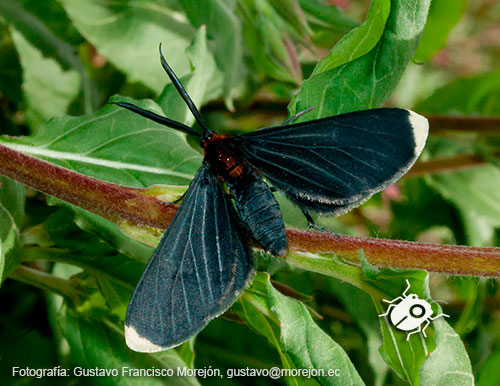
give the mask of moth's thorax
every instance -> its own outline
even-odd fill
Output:
[[[218,135],[214,134],[202,142],[204,149],[205,160],[209,165],[213,173],[230,184],[237,182],[238,180],[251,171],[250,167],[243,159],[239,153],[234,139],[223,135]]]

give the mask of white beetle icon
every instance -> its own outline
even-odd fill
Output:
[[[390,314],[390,319],[393,325],[400,330],[405,331],[410,331],[407,335],[407,342],[411,335],[421,331],[426,338],[427,336],[424,330],[429,326],[430,322],[442,316],[450,317],[449,315],[442,313],[433,317],[431,316],[433,312],[430,304],[426,301],[420,298],[415,294],[406,295],[410,288],[410,282],[406,279],[407,284],[408,286],[402,295],[390,301],[383,298],[384,302],[390,303],[390,305],[385,313],[379,315],[379,317],[385,316]],[[422,329],[422,323],[425,322],[425,325]],[[400,303],[392,304],[397,301]]]

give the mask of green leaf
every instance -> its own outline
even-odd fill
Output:
[[[124,187],[108,190],[105,186],[83,176],[73,179],[72,185],[66,186],[66,177],[56,178],[54,170],[49,174],[39,165],[36,171],[45,178],[43,186],[48,195],[63,189],[67,195],[68,201],[94,211],[107,218],[119,223],[120,228],[114,224],[79,208],[68,205],[76,214],[75,220],[79,221],[83,229],[90,229],[120,251],[143,261],[149,257],[151,252],[149,248],[126,237],[124,233],[154,247],[162,234],[158,230],[134,226],[123,220],[130,217],[108,216],[115,202],[125,206],[120,208],[118,212],[136,213],[138,205],[144,211],[151,213],[151,208],[147,209],[150,203],[154,204],[156,214],[161,224],[165,214],[164,207],[157,201],[150,201],[149,195],[171,202],[182,195],[199,165],[202,155],[188,145],[185,135],[151,122],[124,109],[113,106],[107,106],[94,115],[75,118],[67,117],[50,121],[38,134],[31,137],[14,138],[4,137],[0,140],[13,149],[33,155],[93,177],[127,186],[151,187],[140,191],[133,191]],[[162,113],[156,104],[144,102],[143,106]],[[49,203],[62,204],[59,200],[50,199]],[[172,147],[171,151],[165,151],[165,143]],[[26,163],[20,166],[23,173],[27,167]],[[180,184],[185,185],[158,185],[157,183]],[[128,197],[125,201],[119,197],[124,194]]]
[[[51,28],[55,30],[66,39],[74,34],[72,26],[67,22],[67,18],[64,12],[58,4],[54,4],[46,0],[37,2],[28,0],[22,1],[22,6],[13,0],[5,0],[0,3],[0,14],[7,23],[16,30],[23,34],[24,39],[32,46],[39,50],[44,57],[55,59],[64,70],[72,69],[78,72],[82,83],[85,112],[89,113],[94,110],[96,102],[93,95],[94,87],[79,57],[76,53],[74,48],[52,32],[43,21],[49,23]],[[79,41],[79,37],[75,40]]]
[[[298,368],[324,369],[326,375],[316,377],[321,385],[364,385],[354,366],[343,349],[316,325],[304,304],[299,301],[283,295],[273,287],[270,281],[267,281],[267,288],[271,310],[276,316],[280,323],[280,339],[283,351],[290,356]],[[327,371],[334,369],[340,369],[340,376],[327,376]]]
[[[493,230],[488,228],[500,227],[500,169],[496,166],[492,165],[478,168],[431,175],[426,178],[427,183],[462,212],[467,233],[470,243],[482,245]],[[500,71],[495,71],[490,73],[470,78],[458,79],[438,89],[426,100],[418,104],[417,108],[424,113],[439,113],[477,115],[487,116],[500,114]],[[445,157],[463,153],[470,153],[475,150],[469,142],[459,143],[444,139],[438,141],[430,142],[429,150],[434,157]]]
[[[465,228],[465,232],[467,237],[468,245],[481,246],[487,247],[493,245],[495,241],[495,226],[487,219],[481,216],[477,213],[470,212],[466,211],[462,211],[463,224]]]
[[[230,310],[237,313],[246,323],[268,339],[271,344],[277,348],[284,366],[291,369],[290,359],[282,353],[278,338],[279,334],[278,322],[276,318],[270,310],[267,301],[267,288],[266,283],[269,279],[269,275],[262,273],[258,273],[255,277],[250,287],[242,295]]]
[[[374,0],[372,5],[368,13],[365,23],[354,29],[338,42],[329,54],[324,58],[319,61],[312,75],[333,69],[345,63],[350,62],[369,52],[376,44],[380,39],[383,33],[386,22],[389,15],[391,4],[390,0]]]
[[[334,255],[328,254],[316,254],[292,251],[287,254],[286,261],[292,266],[323,274],[350,283],[363,290],[371,296],[375,305],[377,315],[385,312],[386,304],[382,303],[382,299],[392,300],[401,295],[406,287],[406,278],[411,282],[411,291],[422,299],[432,302],[428,286],[428,274],[424,271],[392,269],[386,268],[382,269],[374,267],[361,255],[362,267],[346,263]],[[386,317],[379,319],[382,331],[383,343],[380,349],[383,358],[401,378],[412,384],[418,385],[421,365],[434,348],[436,344],[432,338],[431,328],[427,329],[428,338],[424,339],[422,334],[413,334],[408,342],[406,333],[395,328]],[[441,311],[437,303],[431,303],[433,310],[433,315],[437,315]],[[456,355],[463,357],[457,348]]]
[[[133,187],[146,187],[155,184],[169,184],[188,185],[201,162],[201,155],[189,146],[184,134],[167,128],[116,106],[107,105],[95,114],[81,117],[66,117],[52,120],[35,136],[18,138],[0,137],[0,143],[14,149],[99,179]],[[129,101],[159,114],[163,114],[156,104],[150,101],[138,102],[122,97],[113,100]]]
[[[40,307],[40,303],[45,303],[44,295],[38,289],[10,279],[1,289],[2,299],[8,300],[8,312],[4,309],[0,316],[2,327],[0,331],[0,338],[2,342],[2,358],[0,362],[0,379],[3,384],[17,384],[12,375],[12,367],[17,366],[23,368],[27,367],[34,368],[52,368],[60,364],[53,338],[48,332],[39,329],[42,314],[45,318],[44,310]],[[46,379],[37,382],[40,386],[49,384]],[[50,381],[55,380],[51,376]]]
[[[62,204],[71,210],[72,214],[72,219],[79,228],[87,232],[94,234],[104,241],[113,249],[133,259],[144,263],[148,261],[153,252],[153,248],[140,242],[135,240],[139,237],[132,238],[126,235],[126,229],[110,221],[83,209],[67,203]],[[159,234],[157,236],[154,240],[153,245],[157,245]]]
[[[448,229],[455,229],[458,225],[456,219],[456,209],[439,194],[429,187],[423,178],[406,179],[400,185],[402,194],[405,199],[398,202],[392,202],[391,207],[393,214],[393,219],[391,223],[391,231],[387,237],[407,240],[416,240],[422,233],[432,229],[442,229],[444,233]],[[422,213],[432,213],[432,216],[421,216]],[[453,237],[451,237],[450,244],[453,240]]]
[[[69,264],[79,267],[93,274],[108,278],[127,286],[129,295],[138,281],[145,266],[145,261],[139,261],[135,258],[122,254],[91,233],[80,230],[71,220],[71,215],[65,209],[61,209],[47,219],[43,224],[43,231],[51,242],[49,247],[46,243],[38,246],[32,245],[24,250],[23,261],[31,261],[44,260]],[[150,247],[148,254],[153,251]]]
[[[373,295],[377,295],[382,296],[383,292],[380,292],[376,289],[366,284],[366,280],[365,275],[359,266],[354,265],[343,262],[340,258],[333,254],[324,253],[316,254],[307,252],[289,251],[284,260],[290,265],[294,267],[318,273],[345,281],[352,284],[365,291]]]
[[[191,338],[175,349],[180,357],[186,365],[190,368],[194,368],[194,364],[195,356],[194,346],[195,338]]]
[[[145,265],[145,261],[138,261],[134,258],[118,252],[93,234],[81,231],[72,221],[71,212],[61,209],[49,217],[43,224],[43,233],[47,234],[44,245],[37,246],[32,245],[24,250],[23,261],[39,261],[43,260],[52,262],[69,264],[82,269],[95,280],[95,286],[102,295],[102,302],[106,304],[110,311],[124,320],[126,308],[133,290],[140,277]],[[151,256],[153,248],[149,248],[147,252],[147,258]],[[50,239],[50,246],[45,242]]]
[[[185,51],[194,36],[194,29],[179,13],[174,2],[169,0],[120,2],[114,3],[85,0],[61,0],[62,4],[76,27],[83,36],[96,47],[100,54],[108,58],[113,65],[125,73],[130,82],[140,82],[159,94],[168,81],[159,62],[158,45],[163,42],[163,49],[167,60],[178,76],[183,76],[189,71],[189,64]]]
[[[418,385],[419,381],[419,372],[422,364],[430,351],[428,345],[432,343],[429,338],[424,340],[421,334],[415,334],[407,341],[406,333],[395,328],[387,316],[380,319],[383,340],[383,344],[380,348],[380,352],[385,360],[400,377],[412,385]],[[401,295],[406,287],[405,279],[410,280],[412,293],[416,293],[421,299],[429,299],[428,293],[424,296],[424,289],[427,285],[426,280],[427,280],[425,271],[415,271],[407,270],[399,273],[392,271],[384,270],[381,275],[374,284],[380,287],[384,287],[395,288],[399,283],[399,289],[390,291],[391,295],[385,299],[391,300]],[[382,314],[386,311],[387,305],[374,298],[375,307],[378,314]]]
[[[366,347],[368,351],[368,360],[373,370],[375,377],[375,385],[379,386],[383,385],[389,367],[380,354],[379,348],[382,344],[382,338],[380,334],[380,324],[377,312],[369,295],[356,287],[347,283],[332,278],[327,281],[327,286],[332,295],[340,299],[347,311],[354,319],[361,329],[366,338]]]
[[[8,28],[0,25],[0,91],[5,97],[13,102],[19,103],[22,99],[21,83],[22,81],[22,71],[17,52],[12,42]],[[7,127],[3,127],[2,130],[4,133]],[[5,125],[3,121],[1,125]]]
[[[393,91],[415,51],[425,23],[430,1],[404,0],[396,0],[391,2],[391,9],[381,38],[370,51],[354,60],[346,62],[337,67],[322,66],[327,70],[312,73],[310,78],[303,83],[302,87],[289,106],[289,112],[292,114],[313,106],[314,110],[307,115],[307,120],[358,110],[372,108],[381,106]],[[373,44],[374,40],[369,30],[363,37],[370,43],[364,43],[360,45],[360,53]],[[373,25],[380,25],[381,18],[373,10],[367,23],[369,25],[372,17],[377,17],[379,22]],[[333,58],[337,53],[338,45],[332,49],[329,57]],[[340,47],[353,47],[348,43],[350,39],[346,38]],[[349,36],[356,40],[360,38],[354,30]],[[380,2],[374,2],[373,7],[379,6]],[[354,47],[360,44],[359,41]],[[345,54],[350,54],[341,50]]]
[[[133,287],[137,282],[146,263],[153,252],[153,248],[144,246],[144,250],[140,251],[141,255],[130,255],[123,252],[130,252],[131,248],[124,248],[118,243],[108,240],[105,230],[96,236],[96,224],[92,223],[91,218],[86,218],[84,223],[80,218],[76,218],[71,212],[63,208],[47,219],[43,224],[49,237],[54,243],[53,252],[60,252],[62,256],[67,256],[66,260],[56,260],[87,268],[92,272],[98,274],[119,280]]]
[[[182,83],[188,94],[198,108],[221,95],[223,90],[223,75],[218,69],[213,56],[207,48],[206,29],[203,25],[198,31],[196,36],[191,45],[187,48],[187,53],[194,71],[181,79]],[[172,83],[167,85],[158,99],[158,103],[168,118],[174,120],[181,122],[189,126],[193,125],[194,119],[192,114]]]
[[[251,286],[231,309],[236,312],[248,324],[266,337],[269,341],[279,352],[284,368],[291,369],[299,368],[318,369],[324,369],[324,374],[314,378],[322,385],[337,385],[342,384],[351,385],[364,384],[344,350],[316,325],[304,304],[298,300],[293,299],[283,295],[272,286],[268,274],[258,273]],[[336,376],[328,374],[328,370],[339,369],[340,375]],[[296,384],[297,380],[288,380],[288,384]]]
[[[413,334],[409,341],[405,332],[397,329],[391,322],[389,317],[379,317],[383,340],[380,352],[387,364],[403,379],[413,385],[419,385],[419,373],[421,366],[428,354],[434,348],[434,343],[431,338],[424,339],[422,334]],[[390,268],[376,269],[361,255],[363,261],[362,266],[364,272],[369,280],[370,285],[385,293],[383,299],[390,300],[395,299],[403,293],[407,286],[406,279],[411,283],[411,293],[415,293],[420,299],[431,301],[428,285],[428,274],[424,271],[394,269]],[[385,313],[388,306],[382,302],[380,297],[372,294],[372,298],[378,315]],[[435,316],[438,309],[435,304],[432,304]]]
[[[303,11],[299,4],[299,0],[269,0],[269,2],[287,25],[295,38],[307,42],[308,39],[312,32],[308,24]]]
[[[424,113],[435,114],[468,114],[489,116],[500,115],[500,71],[492,71],[494,72],[468,78],[458,79],[438,89],[427,99],[421,102],[417,105],[416,109]]]
[[[418,62],[423,62],[430,59],[440,50],[445,46],[449,35],[454,26],[459,22],[466,8],[467,0],[432,0],[427,21],[425,26],[419,46],[413,59]]]
[[[96,275],[94,278],[97,287],[104,300],[106,305],[111,313],[117,316],[120,320],[124,320],[126,316],[126,312],[132,293],[133,285],[132,287],[100,275]]]
[[[462,311],[458,320],[454,325],[454,329],[460,336],[464,337],[476,328],[481,328],[483,316],[488,313],[485,309],[485,300],[487,296],[488,283],[487,279],[483,279],[472,277],[459,277],[460,282],[460,286],[454,288],[459,298],[465,302],[465,306]]]
[[[367,278],[371,280],[375,280],[380,272],[380,269],[379,269],[371,264],[369,262],[366,258],[363,250],[358,251],[358,255],[360,259],[360,264],[363,271]]]
[[[264,1],[253,2],[245,0],[241,2],[239,7],[240,17],[243,22],[243,36],[251,54],[254,72],[262,77],[271,78],[284,82],[297,84],[302,78],[301,71],[293,44],[290,39],[287,26],[277,11],[268,2]]]
[[[462,342],[459,337],[448,324],[443,316],[437,319],[431,323],[435,333],[435,341],[431,338],[432,334],[429,327],[426,331],[428,336],[425,340],[422,333],[412,335],[409,341],[406,340],[406,333],[395,328],[387,316],[380,320],[382,328],[384,343],[380,350],[386,360],[401,377],[413,385],[473,384],[473,379],[470,362]],[[411,286],[410,291],[431,304],[434,316],[442,313],[441,307],[431,299],[428,284],[428,275],[425,271],[407,270],[382,269],[372,284],[378,287],[391,288],[398,282],[401,288],[397,291],[391,290],[391,300],[401,295],[406,288],[405,280],[409,280]],[[387,306],[380,303],[380,299],[373,298],[379,315],[386,311]]]
[[[0,270],[0,286],[11,271],[12,272],[18,265],[21,253],[20,238],[20,228],[23,224],[25,213],[25,189],[23,185],[0,175]]]
[[[439,318],[434,321],[436,348],[424,362],[420,371],[420,386],[435,385],[451,385],[462,386],[474,385],[474,378],[469,358],[461,339],[443,318]]]
[[[263,2],[261,3],[266,6],[264,9],[256,9],[257,16],[255,22],[258,35],[252,45],[254,48],[253,53],[255,62],[264,61],[263,64],[267,62],[267,66],[262,66],[264,71],[269,70],[269,74],[265,75],[275,74],[276,79],[299,84],[302,80],[302,74],[295,48],[284,25],[276,11],[270,7],[267,8],[267,4]],[[271,57],[266,61],[265,54]],[[255,52],[260,49],[262,54]],[[264,51],[263,46],[266,48]]]
[[[6,23],[22,33],[25,39],[32,45],[42,52],[43,56],[56,59],[66,70],[70,67],[83,71],[82,65],[72,46],[55,36],[42,21],[28,11],[15,0],[3,0],[0,4],[0,15]],[[61,15],[52,14],[53,22],[62,20]],[[55,8],[51,4],[47,4],[44,10]]]
[[[305,14],[308,23],[313,31],[312,41],[317,45],[330,48],[337,41],[340,36],[359,26],[359,23],[353,20],[342,11],[335,5],[331,3],[327,4],[317,0],[299,0],[300,5]]]
[[[242,295],[232,307],[231,311],[235,312],[247,325],[265,337],[268,341],[278,352],[282,365],[283,369],[297,369],[290,357],[284,353],[280,344],[279,335],[279,322],[270,309],[267,292],[267,281],[269,281],[269,275],[264,273],[257,273],[250,287],[246,289]],[[295,377],[286,377],[287,385],[298,385],[299,383]]]
[[[481,366],[478,371],[477,382],[477,386],[496,386],[498,378],[498,370],[500,367],[500,345],[486,360]]]
[[[187,367],[175,350],[169,350],[159,353],[152,354],[138,353],[131,350],[126,346],[122,327],[105,319],[102,314],[98,317],[86,316],[74,311],[67,305],[55,311],[56,326],[69,344],[71,352],[71,358],[76,366],[90,369],[99,368],[112,370],[117,368],[118,376],[103,376],[98,378],[101,384],[108,385],[115,385],[119,382],[134,385],[142,385],[146,383],[150,385],[163,385],[168,378],[168,385],[199,385],[196,378],[185,376],[157,377],[145,376],[127,376],[122,373],[127,368],[131,370],[138,369],[173,369],[175,375],[178,368]]]
[[[67,210],[61,209],[51,216],[43,224],[43,230],[51,245],[33,246],[26,248],[23,254],[23,261],[48,261],[58,263],[57,266],[70,266],[77,267],[83,270],[79,277],[79,281],[70,281],[78,291],[82,286],[81,282],[85,282],[85,288],[92,287],[91,294],[83,303],[79,305],[78,312],[83,313],[93,308],[97,305],[101,308],[123,320],[132,293],[145,267],[145,262],[134,259],[118,252],[91,233],[83,232],[72,222]],[[153,248],[149,248],[147,259],[151,256]]]
[[[322,22],[329,25],[333,29],[339,29],[345,32],[359,26],[359,23],[353,20],[344,12],[340,10],[338,6],[332,3],[326,4],[320,0],[298,0],[301,8],[308,17],[315,17],[314,23]]]
[[[75,47],[77,47],[85,42],[83,38],[72,24],[67,14],[59,1],[47,0],[16,0],[24,9],[28,13],[39,19],[56,38]],[[40,48],[36,42],[40,39],[33,39],[32,44],[43,50],[43,44]],[[79,55],[73,49],[72,53],[77,57]],[[26,37],[32,31],[27,31]],[[49,54],[48,54],[45,56],[54,56]]]
[[[184,0],[179,1],[191,22],[198,27],[205,25],[209,34],[213,39],[215,43],[215,57],[218,65],[223,71],[225,82],[224,86],[225,92],[225,100],[227,105],[232,109],[232,99],[235,95],[235,89],[243,80],[244,71],[243,58],[243,45],[241,33],[241,25],[234,12],[234,3],[221,0],[203,0],[195,2]]]
[[[12,29],[12,37],[19,55],[21,64],[23,69],[23,82],[22,87],[27,107],[26,118],[32,129],[36,129],[48,119],[64,115],[67,111],[70,104],[78,94],[80,90],[80,75],[74,70],[65,71],[58,62],[51,58],[44,58],[41,52],[34,46],[20,33],[16,30]]]
[[[483,219],[493,226],[500,227],[500,169],[494,166],[485,166],[480,168],[476,168],[472,170],[463,170],[429,176],[427,180],[430,185],[441,193],[445,198],[453,203],[463,212]]]

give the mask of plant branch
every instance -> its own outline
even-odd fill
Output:
[[[176,211],[177,206],[165,203],[153,197],[148,196],[145,189],[130,188],[92,178],[11,149],[0,144],[0,173],[37,190],[88,210],[114,222],[128,221],[134,224],[159,228],[166,228],[173,218]]]
[[[358,251],[362,249],[371,264],[379,266],[389,266],[397,268],[425,269],[432,272],[462,275],[500,277],[500,248],[492,248],[434,244],[351,236],[314,232],[288,228],[287,233],[289,245],[292,250],[314,253],[334,253],[351,262],[359,263]]]
[[[172,220],[177,209],[176,205],[164,203],[154,197],[145,189],[130,188],[95,179],[21,153],[0,145],[0,173],[41,191],[81,207],[115,222],[127,221],[136,225],[166,229]],[[441,245],[382,239],[356,237],[290,229],[287,234],[291,251],[304,251],[314,253],[333,253],[354,262],[358,262],[358,250],[363,249],[369,261],[374,265],[401,268],[425,269],[429,271],[451,274],[500,277],[500,248],[482,248],[463,246]]]
[[[426,115],[431,129],[430,134],[433,135],[441,135],[447,132],[460,132],[469,133],[473,132],[481,134],[500,135],[500,117],[481,117],[459,116],[437,115]]]
[[[415,177],[427,174],[432,174],[455,170],[465,169],[473,167],[482,166],[489,164],[488,160],[483,155],[477,154],[465,154],[452,157],[440,158],[416,163],[406,175],[409,177]],[[500,160],[500,150],[491,153],[492,157]]]
[[[70,280],[63,279],[54,275],[35,269],[26,266],[22,264],[9,274],[9,278],[17,280],[36,287],[49,292],[55,293],[69,299],[73,300],[73,301],[78,299],[84,294],[77,290]]]

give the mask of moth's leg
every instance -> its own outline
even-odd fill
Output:
[[[306,219],[308,223],[309,228],[315,229],[322,232],[325,232],[334,234],[334,233],[322,227],[317,224],[316,223],[307,210],[303,209],[301,209],[302,212]]]
[[[180,197],[173,201],[174,204],[178,204],[184,199],[185,193],[180,196]]]
[[[301,116],[309,112],[313,109],[313,106],[310,107],[299,112],[295,114],[282,123],[281,126],[284,126],[289,124],[300,117]]]
[[[301,209],[302,212],[306,219],[308,223],[309,228],[315,229],[324,232],[335,234],[327,229],[324,228],[315,223],[314,219],[311,216],[307,210],[303,209]],[[273,193],[280,190],[272,186],[270,186],[270,189]]]
[[[308,223],[308,225],[310,228],[314,228],[318,226],[315,222],[314,220],[307,210],[303,209],[301,209],[302,212]]]
[[[161,201],[162,205],[164,205],[166,206],[174,204],[177,205],[184,199],[185,193],[178,198],[173,201]]]

